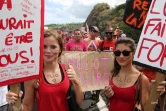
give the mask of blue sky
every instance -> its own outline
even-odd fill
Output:
[[[97,3],[107,3],[111,6],[109,7],[115,7],[115,6],[120,4],[125,3],[126,0],[45,0],[45,25],[48,24],[58,24],[69,23],[73,23],[84,22],[89,14],[93,8]]]

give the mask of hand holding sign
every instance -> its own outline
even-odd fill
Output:
[[[10,91],[7,93],[6,98],[7,102],[11,105],[9,105],[9,110],[14,111],[22,111],[21,102],[21,98],[23,94],[22,90],[21,92],[20,89],[20,84],[12,84],[14,85],[10,85]]]
[[[23,93],[24,92],[20,91],[19,94],[17,94],[11,91],[9,91],[6,96],[6,99],[9,104],[14,104],[17,100],[18,102],[18,99],[22,97]]]
[[[159,73],[158,72],[155,80],[155,83],[153,83],[150,95],[148,102],[147,102],[145,107],[144,110],[145,111],[154,111],[155,107],[158,102],[157,101],[160,95],[164,93],[165,91],[165,86],[164,88],[165,84],[165,81],[162,80],[164,80],[166,76],[163,74]],[[163,82],[160,82],[161,81]]]
[[[166,90],[165,88],[166,84],[166,81],[162,81],[161,83],[160,81],[158,88],[157,86],[157,91],[161,92],[160,93],[161,96]]]
[[[73,84],[78,84],[79,82],[78,81],[78,77],[77,79],[76,73],[72,65],[66,65],[67,71],[66,71],[68,75],[69,80],[71,80]]]
[[[114,90],[113,92],[112,86],[106,86],[104,90],[104,95],[109,98],[113,96],[114,94]]]

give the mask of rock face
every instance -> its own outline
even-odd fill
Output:
[[[95,5],[93,9],[89,15],[84,23],[84,25],[82,26],[86,27],[86,23],[87,23],[89,27],[94,25],[98,27],[100,30],[101,32],[102,30],[103,25],[105,27],[106,24],[107,26],[107,22],[109,18],[109,14],[111,13],[110,6],[106,3],[100,3],[96,5]]]
[[[93,9],[89,15],[84,23],[83,27],[84,26],[85,28],[86,24],[87,23],[89,27],[94,25],[98,27],[102,34],[103,33],[104,33],[105,30],[109,27],[113,27],[115,29],[119,24],[123,22],[122,19],[123,21],[123,16],[125,5],[125,4],[120,5],[115,8],[111,9],[109,5],[106,3],[100,3],[96,5],[95,5]]]
[[[141,31],[134,29],[130,27],[123,22],[123,18],[124,14],[125,4],[123,4],[119,5],[114,8],[110,8],[110,6],[106,3],[100,3],[96,5],[95,5],[93,9],[84,23],[83,26],[86,27],[86,23],[87,23],[89,27],[94,25],[98,27],[100,31],[101,36],[104,37],[105,35],[105,31],[108,27],[112,27],[115,31],[118,25],[120,29],[121,30],[126,34],[128,35],[126,36],[133,38],[135,41],[137,43],[139,39]]]

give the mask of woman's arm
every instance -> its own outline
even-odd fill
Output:
[[[162,94],[159,98],[160,110],[160,111],[164,111],[165,105],[165,99],[166,93]]]
[[[160,111],[164,111],[165,102],[166,92],[165,93],[166,89],[165,91],[166,81],[162,81],[162,83],[161,81],[158,87],[157,86],[157,91],[160,92],[159,102],[160,104]]]
[[[79,106],[81,106],[83,101],[84,97],[81,86],[80,86],[79,82],[74,82],[73,85],[76,96],[76,101]]]
[[[114,94],[114,92],[112,88],[111,83],[109,86],[105,86],[104,91],[104,95],[108,98],[106,99],[110,99]],[[110,82],[113,78],[113,73],[111,73],[109,79],[109,84]]]
[[[27,81],[24,83],[25,93],[25,94],[22,105],[23,109],[23,111],[33,111],[34,101],[35,96],[34,93],[34,84],[35,80],[30,80],[32,81]]]
[[[76,96],[76,101],[79,106],[81,106],[84,96],[83,95],[82,89],[79,82],[75,71],[73,67],[74,66],[68,65],[67,67],[67,71],[66,71],[68,75],[69,80],[71,80],[73,85]]]
[[[143,108],[146,104],[148,100],[149,96],[150,88],[150,84],[148,78],[144,75],[142,75],[142,99],[141,100]]]

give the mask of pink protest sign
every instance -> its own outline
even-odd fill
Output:
[[[0,3],[0,16],[1,14],[0,21],[0,74],[0,86],[16,83],[32,79],[39,77],[39,75],[42,69],[42,62],[43,46],[44,24],[44,0],[1,0]]]
[[[109,83],[110,71],[112,70],[114,61],[114,57],[112,52],[77,52],[73,51],[75,52],[67,52],[63,53],[62,57],[61,58],[62,63],[69,64],[73,66],[76,72],[78,77],[79,77],[80,82],[83,89],[83,91],[88,91],[102,89],[107,85],[109,85]]]

